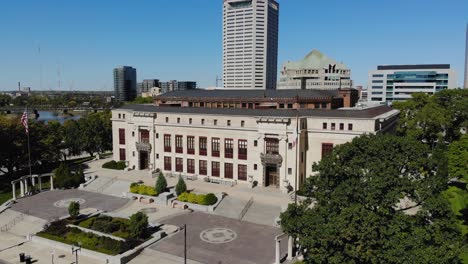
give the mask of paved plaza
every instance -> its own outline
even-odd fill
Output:
[[[81,209],[91,208],[104,211],[114,211],[126,205],[130,200],[124,198],[120,198],[92,192],[88,192],[74,189],[76,190],[57,190],[40,193],[32,196],[19,199],[11,208],[12,210],[47,220],[53,220],[68,215],[68,203],[72,200],[81,202]]]
[[[180,215],[168,219],[162,222],[178,226],[182,226],[187,223],[187,257],[192,260],[209,264],[213,263],[218,264],[270,264],[274,262],[275,252],[275,244],[274,240],[275,236],[281,233],[280,229],[264,225],[254,224],[214,215],[195,212],[190,214]],[[181,231],[174,235],[158,242],[150,247],[151,250],[159,251],[164,253],[182,257],[184,256],[184,232]],[[283,241],[282,246],[283,252],[286,252],[287,241]]]

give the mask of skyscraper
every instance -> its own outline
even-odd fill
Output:
[[[134,100],[137,94],[137,84],[136,69],[132,67],[128,66],[124,66],[113,69],[114,81],[114,86],[115,98],[119,101],[130,101]]]
[[[274,0],[223,0],[223,80],[225,88],[245,89],[276,89],[277,73],[278,33],[279,9],[279,4]]]
[[[465,56],[465,70],[464,83],[464,87],[462,88],[468,89],[468,25],[467,23],[466,38]]]

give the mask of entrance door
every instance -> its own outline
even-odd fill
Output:
[[[140,170],[143,170],[148,169],[149,165],[148,167],[149,161],[148,152],[146,151],[140,151]]]
[[[265,186],[270,187],[274,187],[279,188],[279,177],[277,167],[277,165],[266,165],[265,173],[266,173],[265,177],[266,183],[265,181]]]

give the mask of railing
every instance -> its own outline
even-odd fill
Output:
[[[239,215],[239,216],[238,220],[242,220],[245,215],[249,209],[252,205],[254,201],[252,196],[246,204],[245,206]]]
[[[231,150],[226,150],[225,153],[225,158],[233,158],[233,151]]]
[[[169,147],[165,146],[164,149],[165,152],[171,152],[171,147]]]
[[[238,155],[238,159],[243,160],[247,160],[247,153],[240,153],[239,151]]]
[[[183,147],[176,147],[176,153],[183,153]]]
[[[203,156],[207,156],[207,150],[205,149],[200,149],[199,151],[199,155]]]
[[[215,157],[219,157],[220,156],[220,152],[218,151],[212,151],[212,156]]]
[[[195,154],[195,149],[187,149],[187,154]]]

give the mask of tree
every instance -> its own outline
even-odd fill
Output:
[[[80,155],[83,150],[83,148],[81,144],[83,140],[82,138],[82,134],[80,130],[78,122],[75,120],[66,120],[63,125],[63,136],[64,146],[67,150],[68,151],[68,155]]]
[[[78,122],[79,127],[82,135],[81,137],[81,145],[83,150],[87,152],[92,156],[97,152],[102,153],[108,150],[112,150],[112,130],[111,115],[109,111],[104,112],[92,113],[86,116],[81,118]]]
[[[185,182],[181,176],[179,176],[179,178],[175,188],[175,191],[177,195],[178,196],[183,193],[186,192],[187,188],[187,187],[185,183]]]
[[[167,187],[167,182],[165,178],[161,172],[160,172],[157,179],[155,187],[155,190],[158,195],[166,191]]]
[[[71,202],[69,205],[68,210],[70,217],[74,219],[75,218],[79,215],[80,207],[80,203],[78,202]]]
[[[389,135],[366,135],[354,139],[349,143],[337,146],[331,154],[312,166],[317,175],[309,177],[305,185],[305,192],[309,199],[305,203],[297,205],[293,204],[281,215],[281,226],[286,233],[299,239],[299,243],[305,251],[307,263],[453,263],[458,261],[458,257],[462,249],[462,239],[446,200],[442,197],[441,192],[447,188],[447,172],[440,163],[445,159],[441,153],[430,154],[429,147],[417,140]],[[397,207],[403,197],[415,202],[415,206]],[[416,214],[405,213],[411,209],[416,210]]]
[[[451,177],[464,179],[468,184],[468,134],[464,134],[459,140],[454,142],[449,146],[447,156],[448,154],[449,173]]]
[[[130,216],[130,235],[134,238],[144,238],[147,234],[148,222],[148,218],[146,214],[142,212],[138,212]]]
[[[69,168],[67,164],[62,162],[53,172],[54,174],[54,181],[56,185],[60,188],[75,188],[79,186],[84,180],[84,175],[83,170],[81,166],[77,168],[78,169],[74,172]]]

